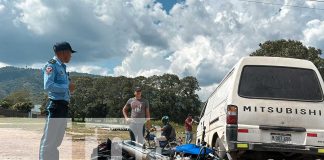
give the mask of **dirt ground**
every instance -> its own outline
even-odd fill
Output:
[[[41,139],[43,132],[45,121],[44,119],[11,118],[0,118],[0,142],[1,146],[0,151],[0,160],[38,160],[39,148]],[[67,130],[62,143],[59,148],[60,156],[60,160],[90,160],[93,149],[97,147],[99,144],[109,138],[114,141],[115,139],[122,140],[129,139],[129,135],[128,131],[115,131],[109,130],[99,127],[93,127],[93,125],[78,123],[73,123],[69,122]],[[178,136],[184,136],[183,134]]]
[[[2,160],[34,160],[38,159],[39,148],[40,142],[42,135],[42,131],[35,131],[27,130],[19,128],[0,128],[0,139],[1,149],[0,156]],[[77,160],[90,159],[91,154],[93,149],[97,146],[98,142],[94,137],[85,137],[85,139],[81,139],[73,140],[73,136],[66,134],[62,143],[59,149],[60,153],[60,160]]]
[[[1,146],[0,151],[0,160],[38,160],[39,148],[41,139],[43,132],[45,121],[44,119],[18,119],[0,118],[0,142]],[[124,136],[120,139],[127,139],[128,132],[122,131],[124,132],[114,131],[114,132],[103,129],[96,129],[87,127],[83,125],[76,124],[68,123],[68,128],[65,135],[62,143],[59,148],[60,156],[60,160],[89,160],[91,156],[93,149],[97,147],[99,143],[103,142],[108,138],[116,138],[113,136]]]

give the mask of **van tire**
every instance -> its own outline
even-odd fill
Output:
[[[215,143],[215,147],[216,151],[215,151],[217,156],[222,159],[226,156],[226,150],[220,138],[217,138]]]
[[[231,160],[238,160],[237,154],[239,153],[236,152],[229,152],[231,153],[227,153],[231,156]],[[230,160],[230,158],[228,157],[226,158]]]

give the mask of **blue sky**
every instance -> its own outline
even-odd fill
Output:
[[[215,88],[225,75],[241,57],[247,56],[258,48],[258,44],[268,40],[289,39],[300,40],[305,46],[312,46],[324,50],[324,3],[314,1],[296,0],[278,0],[270,1],[274,4],[264,3],[255,3],[251,1],[233,0],[220,1],[210,0],[123,0],[114,1],[102,0],[95,1],[87,0],[0,0],[0,67],[11,65],[24,67],[41,68],[54,54],[51,48],[56,41],[68,41],[78,53],[74,54],[72,61],[68,65],[68,70],[102,75],[135,77],[142,76],[160,75],[166,73],[176,74],[181,77],[188,76],[196,76],[202,89],[198,93],[202,100],[206,98]]]
[[[183,3],[186,1],[184,0],[157,0],[157,2],[161,3],[163,7],[163,9],[167,11],[168,12],[171,10],[174,5],[174,4],[179,3]]]

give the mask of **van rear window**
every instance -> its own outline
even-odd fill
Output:
[[[238,92],[241,97],[254,98],[280,99],[294,100],[311,101],[323,101],[323,94],[318,78],[316,74],[313,70],[309,69],[291,68],[286,67],[264,66],[245,66],[243,69],[239,86],[239,90]]]

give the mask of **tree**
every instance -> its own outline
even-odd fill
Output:
[[[84,120],[86,116],[86,106],[93,101],[96,100],[95,93],[96,92],[93,88],[94,78],[86,77],[80,77],[73,79],[73,80],[77,86],[73,94],[72,94],[69,107],[70,115],[72,117],[72,121],[74,121],[74,118],[81,118],[84,122]]]
[[[320,57],[322,53],[320,49],[317,49],[313,47],[308,47],[304,46],[301,42],[293,40],[286,40],[282,39],[282,40],[271,41],[267,41],[262,44],[260,42],[259,47],[261,48],[250,54],[250,56],[260,56],[281,57],[285,57],[292,58],[305,59],[313,62],[320,72],[323,78],[324,76],[324,59]]]
[[[5,96],[5,100],[11,103],[11,104],[15,104],[19,102],[23,102],[30,101],[30,95],[28,91],[26,90],[19,90],[17,91],[16,91],[10,94],[6,97]]]
[[[33,104],[30,102],[19,102],[15,104],[15,106],[14,104],[12,108],[15,110],[22,112],[30,112],[33,107]]]
[[[187,76],[189,77],[184,77],[181,81],[179,89],[178,89],[179,99],[176,104],[178,106],[177,109],[177,114],[180,115],[181,123],[186,118],[188,113],[199,116],[202,102],[199,100],[199,96],[195,93],[196,91],[200,90],[200,88],[198,82],[196,78],[191,76]]]
[[[41,105],[40,110],[42,115],[44,115],[46,112],[46,110],[48,102],[48,95],[47,94],[43,94],[43,98],[41,102]]]
[[[20,91],[16,91],[7,96],[4,100],[11,104],[10,108],[15,110],[22,111],[30,111],[30,110],[33,106],[31,99],[30,93],[26,90],[18,90]]]
[[[143,97],[149,101],[150,105],[151,117],[159,119],[163,116],[166,115],[170,116],[172,121],[182,122],[188,113],[197,114],[198,116],[201,103],[195,91],[200,89],[196,77],[186,77],[182,79],[175,75],[169,74],[165,74],[161,76],[154,76],[146,78],[142,76],[133,78],[128,78],[123,76],[117,77],[98,77],[94,78],[88,77],[79,77],[74,80],[77,87],[71,98],[70,105],[70,114],[72,118],[80,118],[84,119],[85,117],[96,118],[101,118],[105,117],[114,118],[118,118],[123,117],[122,112],[123,107],[129,98],[133,97],[133,88],[136,86],[141,86],[143,91]]]
[[[13,105],[8,102],[9,101],[3,100],[1,100],[0,103],[0,107],[7,109],[11,107],[9,106]]]

